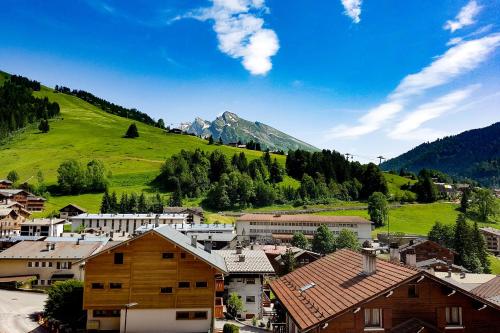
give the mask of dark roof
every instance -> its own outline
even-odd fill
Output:
[[[419,245],[426,243],[429,243],[436,246],[437,247],[444,248],[450,251],[450,252],[457,253],[451,249],[449,249],[442,245],[438,243],[431,240],[423,239],[417,239],[415,240],[414,240],[409,243],[403,245],[399,247],[400,252],[407,251],[405,250],[413,249]]]
[[[296,248],[298,249],[291,250],[293,254],[294,258],[297,258],[304,254],[308,254],[311,256],[315,258],[319,258],[321,255],[321,254],[306,250]],[[277,262],[281,261],[284,254],[279,254],[275,259]]]
[[[435,265],[442,265],[446,266],[449,264],[443,260],[435,258],[431,258],[431,259],[424,260],[422,261],[416,262],[416,266],[419,268],[426,268]],[[462,266],[454,264],[451,264],[451,267],[459,270],[463,272],[470,272],[469,270]]]
[[[69,208],[73,208],[81,213],[85,213],[87,211],[83,208],[78,206],[78,205],[73,204],[69,204],[65,206],[58,211],[63,211],[65,209]]]
[[[472,293],[480,297],[488,300],[499,305],[500,305],[500,275],[491,280],[471,290],[471,294]]]
[[[362,254],[347,249],[343,249],[327,256],[323,257],[276,280],[271,283],[271,288],[301,330],[309,329],[325,321],[342,314],[347,310],[378,296],[401,284],[418,276],[421,272],[415,268],[405,266],[380,259],[376,259],[376,272],[368,276],[362,273]],[[314,282],[314,286],[301,293],[300,289]]]
[[[303,214],[285,215],[261,214],[245,214],[238,218],[238,221],[243,221],[276,222],[291,222],[314,223],[370,223],[372,222],[362,217],[356,216],[334,216],[312,215]]]

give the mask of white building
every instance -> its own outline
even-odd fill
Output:
[[[132,235],[137,228],[150,224],[162,225],[169,224],[182,224],[187,222],[187,214],[81,214],[70,218],[72,226],[72,230],[76,231],[81,228],[98,230],[106,233],[113,232],[119,232]]]
[[[343,229],[352,230],[357,236],[361,243],[367,240],[371,240],[372,222],[361,217],[355,216],[331,216],[309,215],[302,214],[290,215],[254,214],[245,214],[238,218],[236,222],[236,229],[238,240],[242,241],[253,242],[257,241],[265,243],[275,243],[276,239],[285,242],[290,241],[294,233],[300,231],[308,238],[312,238],[320,225],[326,225],[334,234],[338,234]]]
[[[264,251],[260,250],[244,250],[239,246],[234,250],[221,250],[213,251],[224,258],[229,274],[225,279],[225,291],[226,297],[235,291],[241,298],[243,305],[243,311],[237,314],[242,318],[249,319],[254,317],[261,318],[263,310],[262,308],[264,288],[266,277],[274,275],[275,271]]]
[[[64,219],[45,218],[41,219],[34,219],[26,221],[20,224],[21,228],[20,235],[23,236],[50,236],[54,237],[61,236],[64,230],[64,225],[67,221]]]

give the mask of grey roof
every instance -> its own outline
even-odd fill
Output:
[[[2,217],[10,215],[13,212],[15,215],[19,215],[11,208],[3,208],[1,209],[0,210],[0,217]]]
[[[178,219],[182,220],[187,218],[187,214],[92,214],[84,213],[70,218],[71,220],[76,219],[135,219],[149,219],[154,220],[158,216],[159,219]]]
[[[202,233],[198,233],[194,232],[195,233],[191,233],[187,234],[190,236],[193,235],[197,236],[197,240],[200,241],[204,241],[211,240],[217,242],[231,242],[237,235],[233,233],[205,233],[207,232]]]
[[[0,189],[0,194],[6,195],[7,196],[11,196],[17,194],[21,192],[24,192],[29,195],[33,195],[33,194],[29,192],[22,189]]]
[[[190,234],[195,232],[200,233],[223,233],[232,234],[234,230],[234,226],[231,224],[221,224],[217,225],[213,224],[199,224],[177,223],[167,224],[172,228],[178,231],[185,233],[189,232]],[[135,231],[139,233],[142,233],[155,228],[155,224],[147,224],[137,228]]]
[[[4,238],[0,238],[0,242],[11,242],[30,241],[37,241],[42,240],[46,238],[46,236],[11,236]]]
[[[443,260],[435,258],[431,258],[431,259],[424,260],[422,261],[416,262],[416,267],[420,268],[424,268],[428,266],[430,266],[434,264],[448,265],[448,263]],[[451,266],[464,272],[471,272],[464,267],[459,265],[452,264]]]
[[[483,227],[479,229],[482,231],[488,233],[494,234],[498,236],[500,236],[500,229],[498,229],[490,227]]]
[[[70,242],[52,242],[56,245],[54,250],[47,250],[47,246],[48,242],[36,241],[22,241],[0,253],[0,259],[69,259],[78,260],[91,255],[103,244],[100,242],[93,242],[77,244]]]
[[[20,223],[20,224],[24,226],[29,225],[41,225],[45,226],[48,225],[52,225],[59,224],[67,222],[65,219],[60,219],[56,218],[52,219],[48,218],[42,218],[40,219],[36,219],[28,220],[24,222]]]
[[[80,239],[82,238],[78,236],[73,237],[69,236],[58,237],[54,237],[50,236],[52,237],[46,237],[45,241],[48,242],[75,242],[79,239],[79,243],[86,242],[106,242],[110,240],[111,239],[110,237],[98,236],[87,236],[86,235],[84,239]]]
[[[234,250],[216,250],[215,252],[223,257],[227,266],[229,273],[275,273],[275,271],[264,251],[260,250],[242,250],[241,254],[239,254]],[[241,255],[245,257],[244,261],[240,261],[239,259]]]
[[[0,183],[13,184],[13,182],[9,180],[5,179],[0,179]]]
[[[205,251],[204,246],[198,243],[196,247],[191,245],[191,237],[187,236],[180,232],[174,229],[167,225],[163,225],[151,231],[155,232],[169,240],[182,248],[188,252],[201,259],[219,270],[224,273],[228,273],[228,269],[224,260],[216,251],[209,252]]]
[[[322,257],[321,256],[320,254],[310,251],[298,248],[291,248],[291,250],[293,253],[294,258],[298,258],[300,256],[305,253],[309,253],[309,254],[318,258]],[[279,254],[275,259],[277,261],[281,261],[282,259],[283,254]]]

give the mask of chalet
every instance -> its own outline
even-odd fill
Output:
[[[243,310],[237,314],[240,318],[249,319],[255,317],[262,318],[263,312],[263,306],[269,299],[266,294],[267,278],[275,275],[274,269],[263,251],[259,250],[244,250],[240,245],[234,250],[219,250],[214,252],[220,255],[224,258],[229,274],[225,279],[225,299],[234,291],[240,296],[243,303]]]
[[[141,226],[152,224],[158,225],[186,223],[187,218],[187,214],[91,214],[85,213],[70,218],[73,232],[83,227],[85,229],[95,229],[104,232],[123,233],[129,235],[133,234],[135,230]]]
[[[291,251],[295,260],[295,268],[299,268],[304,266],[319,259],[321,256],[320,254],[310,251],[302,249],[296,248],[292,248],[288,250]],[[281,272],[283,268],[285,263],[284,264],[283,253],[274,259],[277,264],[279,268],[276,271]],[[273,265],[276,269],[276,266],[273,262]]]
[[[12,208],[2,208],[0,211],[0,237],[15,235],[19,234],[20,227],[20,223],[26,220]]]
[[[67,221],[65,219],[45,218],[39,219],[34,219],[23,222],[20,225],[20,236],[62,236],[64,229],[64,225]]]
[[[31,213],[25,209],[23,205],[15,201],[12,201],[8,200],[1,203],[0,204],[0,209],[12,209],[19,215],[26,219],[31,215]]]
[[[59,217],[63,219],[68,219],[71,217],[86,213],[86,210],[74,204],[70,204],[60,209],[59,212],[60,212]]]
[[[10,189],[12,186],[13,184],[14,183],[6,179],[0,179],[0,189]]]
[[[41,197],[38,197],[29,192],[22,189],[0,189],[0,204],[10,201],[15,201],[19,203],[24,206],[27,211],[42,211],[44,208],[45,199]]]
[[[163,209],[163,213],[168,214],[187,214],[187,222],[197,224],[204,223],[204,212],[202,208],[200,207],[171,207],[165,206]]]
[[[70,279],[74,279],[83,280],[83,266],[76,263],[99,250],[105,244],[98,242],[61,242],[29,241],[25,240],[18,243],[0,253],[0,281],[5,282],[20,282],[32,279],[31,285],[38,287],[46,287],[51,285],[55,281]]]
[[[475,332],[490,333],[497,332],[500,325],[500,306],[488,299],[454,285],[427,272],[381,259],[377,259],[373,249],[363,249],[361,253],[343,249],[296,270],[272,282],[270,286],[278,301],[278,322],[273,325],[274,332],[318,332],[352,333],[371,332]]]
[[[353,216],[326,216],[299,214],[294,215],[264,214],[244,214],[237,219],[236,224],[236,228],[238,239],[243,242],[253,242],[257,241],[267,243],[274,243],[277,241],[289,242],[292,238],[294,233],[298,231],[304,233],[306,237],[312,238],[320,225],[326,225],[334,234],[338,234],[342,229],[347,229],[353,231],[357,236],[361,243],[367,240],[371,240],[372,222],[361,217]]]
[[[480,228],[480,231],[484,237],[486,242],[487,249],[491,252],[496,255],[500,255],[500,230],[495,228],[489,227],[482,227],[484,228]]]
[[[437,258],[433,258],[423,261],[415,262],[415,266],[420,269],[422,269],[437,272],[462,272],[464,273],[471,272],[462,266],[454,264],[449,261],[445,261]]]
[[[402,261],[408,264],[412,264],[407,260],[406,255],[410,252],[416,254],[415,258],[417,263],[423,261],[436,258],[449,262],[450,264],[454,262],[454,258],[455,252],[433,241],[421,239],[419,240],[412,240],[407,244],[400,246],[399,249],[400,256]]]
[[[87,312],[87,330],[116,330],[131,332],[207,332],[212,330],[214,317],[222,317],[223,306],[222,297],[216,297],[224,291],[223,275],[227,273],[226,263],[220,255],[205,250],[202,245],[197,243],[195,237],[191,238],[175,230],[169,226],[164,225],[144,233],[87,258],[85,266],[85,278],[83,307]]]

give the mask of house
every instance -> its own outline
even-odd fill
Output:
[[[393,332],[475,332],[490,333],[497,332],[500,325],[500,306],[489,300],[456,286],[425,271],[377,258],[373,249],[363,249],[361,253],[344,248],[269,283],[271,288],[278,301],[277,306],[278,322],[273,325],[274,332],[295,333],[299,332],[330,333]]]
[[[133,234],[135,230],[141,226],[152,224],[158,225],[169,224],[178,224],[187,223],[187,214],[91,214],[85,213],[70,218],[73,232],[81,228],[86,229],[95,229],[106,233],[113,232],[123,233],[129,235]]]
[[[104,244],[100,242],[61,242],[29,241],[25,240],[14,245],[0,253],[0,281],[5,282],[20,282],[32,279],[31,286],[42,287],[46,287],[51,285],[55,281],[70,279],[74,279],[83,280],[83,266],[76,263],[99,250]]]
[[[13,184],[14,183],[9,180],[5,179],[0,179],[0,189],[9,189],[11,188]]]
[[[422,269],[437,272],[446,272],[450,271],[455,273],[458,272],[464,272],[462,273],[471,272],[462,266],[453,264],[449,261],[445,261],[437,258],[433,258],[423,261],[415,262],[415,266],[420,269]]]
[[[9,201],[15,201],[19,203],[24,206],[26,210],[31,212],[34,211],[42,211],[44,208],[45,199],[41,197],[38,197],[29,192],[22,189],[0,189],[0,204],[5,203]]]
[[[68,219],[71,217],[86,213],[86,210],[74,204],[68,204],[68,205],[60,209],[59,212],[60,212],[59,217],[63,219]]]
[[[187,214],[187,222],[197,224],[204,223],[204,212],[202,208],[200,207],[171,207],[165,206],[163,209],[163,213],[170,214]]]
[[[487,249],[491,252],[496,255],[500,255],[500,230],[495,228],[489,227],[482,227],[484,228],[480,228],[480,231],[484,237],[486,242]]]
[[[34,219],[23,222],[20,225],[20,236],[62,236],[64,229],[64,225],[68,221],[64,219],[48,218],[41,218],[39,219]]]
[[[243,304],[243,310],[237,314],[240,318],[249,319],[255,317],[262,318],[263,312],[263,304],[269,300],[265,293],[265,289],[267,286],[267,277],[275,275],[275,271],[263,250],[244,250],[241,246],[237,246],[235,250],[218,250],[214,252],[220,255],[224,258],[229,274],[225,279],[225,298],[235,291],[241,299]]]
[[[20,227],[20,223],[26,219],[12,208],[0,208],[0,237],[10,236],[19,234]]]
[[[227,274],[226,264],[220,255],[205,250],[203,246],[197,243],[195,238],[186,236],[167,225],[163,225],[100,252],[86,259],[83,308],[87,311],[87,330],[114,330],[123,332],[126,324],[126,332],[207,332],[212,330],[214,317],[223,317],[222,294],[224,290],[223,275]]]
[[[416,263],[427,260],[437,258],[449,262],[451,265],[454,261],[455,252],[431,240],[420,239],[418,240],[412,240],[407,244],[400,246],[399,249],[400,256],[402,261],[410,264],[406,257],[407,253],[411,252],[415,254]]]
[[[321,256],[320,254],[310,251],[302,249],[296,248],[291,248],[288,250],[292,253],[295,260],[295,268],[299,268],[304,266],[319,259]],[[281,273],[285,263],[283,258],[284,254],[281,254],[274,258],[276,265],[272,263],[276,271]],[[278,269],[275,268],[278,267]]]
[[[342,229],[347,229],[353,231],[357,236],[361,243],[367,240],[371,240],[372,222],[361,217],[353,216],[327,216],[298,214],[294,215],[264,214],[245,214],[237,218],[236,224],[236,228],[238,239],[243,242],[253,242],[257,241],[265,243],[275,243],[276,241],[289,242],[292,238],[294,233],[299,231],[305,234],[306,237],[312,238],[320,225],[326,225],[334,234],[338,234]]]
[[[1,202],[0,205],[0,209],[12,209],[19,215],[26,219],[31,215],[31,212],[27,211],[23,205],[15,201],[6,200],[8,201]]]

